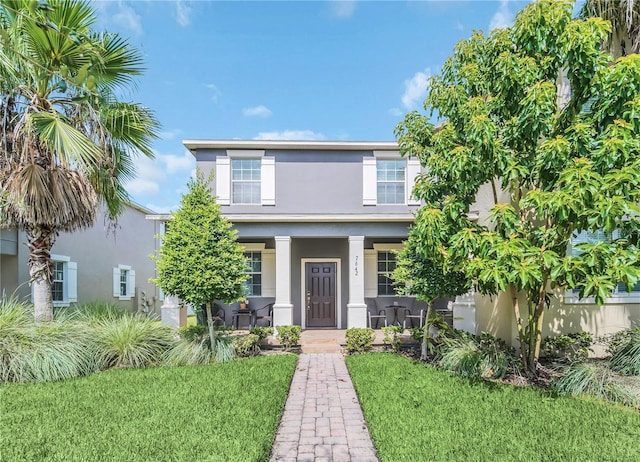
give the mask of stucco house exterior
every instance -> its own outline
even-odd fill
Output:
[[[71,304],[98,301],[118,305],[132,312],[160,313],[161,292],[149,279],[155,277],[155,264],[150,257],[157,250],[158,242],[155,236],[161,232],[162,223],[147,220],[146,216],[154,212],[131,202],[126,206],[115,227],[110,227],[102,212],[98,212],[95,224],[88,229],[71,233],[59,233],[51,253],[54,264],[53,297],[54,308],[70,306]],[[14,229],[0,230],[0,295],[14,295],[21,299],[29,299],[30,295],[28,265],[28,250],[24,233]]]
[[[400,248],[419,204],[411,195],[414,179],[421,169],[418,161],[401,158],[396,142],[208,140],[185,140],[184,144],[196,157],[197,165],[205,174],[214,173],[212,189],[225,217],[233,223],[250,262],[249,305],[255,309],[273,303],[273,325],[300,325],[303,329],[364,327],[368,325],[368,313],[377,314],[378,310],[395,304],[418,312],[424,306],[413,297],[399,297],[395,293],[388,275],[395,265],[395,250]],[[225,308],[228,325],[235,305]],[[388,308],[388,321],[393,322],[394,308]],[[168,216],[159,215],[151,218],[167,220]],[[447,306],[445,299],[437,306]],[[399,309],[398,320],[405,312]]]
[[[249,304],[255,309],[273,302],[273,325],[298,324],[304,329],[364,327],[368,325],[368,314],[396,304],[418,311],[425,305],[411,297],[399,297],[394,294],[388,275],[395,265],[394,251],[400,248],[420,203],[411,196],[415,176],[422,171],[417,160],[401,158],[396,142],[303,141],[214,140],[185,140],[184,145],[196,156],[197,166],[207,174],[214,172],[212,190],[221,206],[223,215],[232,221],[251,264]],[[601,307],[592,300],[580,300],[570,291],[559,293],[545,316],[544,336],[586,330],[597,336],[612,333],[640,322],[640,284],[630,295],[621,289]],[[487,297],[471,293],[456,298],[452,305],[454,326],[472,332],[488,331],[516,346],[517,336],[510,300],[505,296]],[[469,218],[484,222],[493,203],[491,187],[480,190]],[[231,313],[237,306],[225,307],[227,324],[231,322]],[[438,300],[435,308],[446,309],[448,300]],[[165,215],[149,216],[160,221],[170,219]],[[393,321],[393,309],[387,309],[388,321]]]

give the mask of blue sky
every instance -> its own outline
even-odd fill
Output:
[[[457,42],[469,36],[474,29],[488,30],[511,25],[514,15],[528,2],[514,1],[225,1],[93,1],[98,11],[98,28],[120,33],[143,51],[147,72],[138,81],[138,88],[128,97],[154,109],[162,125],[161,139],[155,141],[156,160],[138,160],[138,178],[128,185],[132,199],[158,213],[177,208],[188,178],[195,170],[195,161],[182,144],[182,139],[304,139],[388,141],[394,139],[393,129],[407,111],[421,108],[430,75],[437,73]]]

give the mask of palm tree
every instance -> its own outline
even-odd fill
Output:
[[[640,3],[635,0],[586,0],[579,13],[579,17],[600,17],[611,22],[612,28],[611,36],[605,46],[608,51],[616,58],[622,56],[633,53],[640,53]]]
[[[152,157],[151,141],[157,136],[159,125],[152,111],[136,103],[121,101],[119,97],[142,71],[142,55],[118,34],[98,33],[92,29],[96,15],[90,3],[82,0],[54,0],[35,2],[28,0],[0,0],[0,128],[2,135],[0,150],[0,223],[6,227],[14,227],[25,231],[29,250],[29,273],[32,286],[36,321],[49,321],[53,319],[51,249],[59,232],[70,232],[92,226],[100,203],[105,206],[110,219],[115,222],[129,197],[122,185],[134,175],[134,157],[141,155]]]

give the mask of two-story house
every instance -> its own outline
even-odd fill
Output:
[[[250,262],[249,303],[254,309],[273,302],[273,325],[301,325],[304,329],[363,327],[368,325],[368,313],[375,314],[388,305],[388,322],[394,321],[394,305],[420,311],[421,304],[412,297],[396,297],[389,274],[395,266],[395,250],[400,248],[419,204],[411,195],[415,176],[422,170],[418,161],[400,157],[397,144],[392,142],[187,140],[183,143],[196,157],[197,165],[205,174],[214,173],[212,188],[224,215],[233,223]],[[231,310],[226,309],[228,323]],[[402,319],[403,311],[396,318]]]

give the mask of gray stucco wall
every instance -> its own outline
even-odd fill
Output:
[[[326,214],[408,213],[417,210],[417,206],[397,205],[385,205],[363,206],[363,157],[373,157],[373,151],[300,151],[266,150],[264,155],[275,158],[276,197],[275,206],[247,205],[237,205],[221,206],[224,214],[250,213],[279,214],[303,213]],[[215,161],[218,156],[227,157],[227,150],[200,149],[196,156],[198,166],[208,175],[215,167]],[[215,191],[215,176],[212,190]]]

